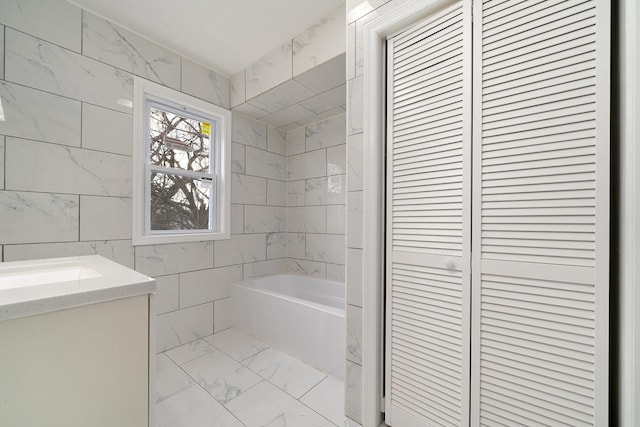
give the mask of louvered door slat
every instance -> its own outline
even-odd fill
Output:
[[[520,56],[514,56],[506,55],[501,58],[493,58],[483,65],[485,67],[483,74],[491,73],[494,75],[505,75],[510,71],[521,71],[526,69],[527,65],[539,67],[552,65],[555,60],[588,53],[593,51],[593,47],[590,43],[595,42],[595,37],[590,34],[584,40],[578,39],[569,39],[565,43],[553,44],[543,47],[538,50],[530,49],[525,50]]]
[[[403,354],[398,356],[397,362],[393,367],[398,371],[403,371],[411,374],[415,379],[416,383],[423,384],[434,383],[433,389],[438,390],[438,394],[443,394],[450,398],[450,401],[455,402],[456,396],[455,390],[460,387],[460,383],[451,383],[450,378],[461,375],[458,367],[453,364],[448,364],[442,360],[440,353],[433,356],[427,354],[428,349],[422,350],[419,355],[412,353],[408,348]]]
[[[519,147],[512,149],[501,150],[497,152],[490,153],[485,153],[485,157],[482,161],[483,166],[488,166],[505,164],[530,162],[538,160],[542,155],[547,159],[568,159],[574,156],[595,155],[595,150],[593,146],[593,142],[587,139],[575,140],[569,141],[565,141],[557,143],[550,143],[543,147],[536,145],[530,148],[524,147]]]
[[[566,375],[573,379],[580,379],[584,381],[593,381],[593,375],[590,371],[593,360],[586,361],[575,358],[558,358],[552,353],[540,351],[536,353],[531,353],[526,346],[512,347],[505,343],[500,341],[491,342],[491,335],[487,333],[482,335],[486,337],[486,344],[482,347],[485,349],[484,360],[506,363],[507,360],[517,360],[520,365],[527,364],[533,367],[559,373],[556,378]],[[518,334],[503,334],[507,337]],[[505,329],[506,333],[511,330]]]
[[[556,20],[546,26],[537,26],[532,29],[519,32],[510,37],[508,41],[510,47],[506,47],[502,42],[506,39],[499,40],[493,43],[487,43],[484,47],[488,58],[492,58],[499,55],[505,55],[511,47],[516,54],[521,53],[534,44],[543,43],[551,45],[557,42],[557,38],[570,37],[575,37],[582,33],[592,33],[591,13],[587,10],[564,18]]]
[[[582,403],[577,402],[576,399],[569,399],[565,396],[561,396],[553,395],[545,391],[523,386],[517,383],[517,379],[509,381],[504,381],[497,378],[488,378],[484,385],[485,390],[492,390],[496,392],[514,394],[518,396],[527,397],[539,405],[559,412],[570,413],[574,417],[578,419],[585,419],[594,402]]]
[[[591,51],[557,59],[537,66],[525,67],[521,65],[516,69],[512,69],[511,72],[506,73],[501,69],[494,73],[485,73],[486,89],[497,87],[503,84],[510,84],[517,83],[520,79],[539,80],[539,75],[555,73],[569,68],[574,69],[585,69],[593,66],[595,59],[595,52]],[[584,88],[580,94],[576,89],[571,89],[575,94],[569,98],[579,96],[592,94],[592,91],[586,91]],[[483,112],[483,115],[489,115],[493,113],[489,110]],[[538,100],[540,105],[547,105],[543,100]],[[567,95],[567,91],[561,91],[560,94]]]
[[[396,121],[395,130],[400,131],[427,123],[431,123],[439,120],[456,116],[460,114],[460,112],[456,104],[445,105],[418,113],[411,116],[404,120],[400,120]]]
[[[396,44],[396,48],[400,53],[396,55],[394,61],[397,68],[400,69],[408,64],[414,63],[413,59],[420,58],[433,53],[445,46],[457,41],[454,35],[462,30],[462,22],[454,20],[453,16],[451,21],[443,22],[439,25],[430,29],[429,31],[418,34],[412,35],[405,33],[403,37],[407,40],[415,40],[416,42],[409,45],[406,43],[400,43]]]
[[[416,67],[416,72],[403,78],[399,78],[393,83],[397,88],[395,101],[402,105],[402,101],[406,100],[408,96],[415,95],[416,91],[421,89],[432,90],[443,87],[446,87],[446,83],[456,78],[460,78],[459,68],[461,60],[461,56],[457,54],[446,58],[435,56],[430,59],[432,63],[426,63]],[[424,67],[429,67],[426,71]],[[457,49],[451,48],[455,51]]]
[[[402,164],[411,163],[411,159],[418,159],[427,161],[458,156],[460,149],[455,144],[455,140],[460,138],[456,135],[433,139],[430,141],[425,139],[419,138],[415,141],[411,141],[407,144],[398,143],[397,150],[397,158],[398,164]]]
[[[487,2],[484,7],[484,13],[481,19],[484,24],[488,24],[504,17],[525,11],[531,12],[535,8],[539,9],[542,4],[549,4],[551,5],[560,3],[565,0],[554,0],[550,3],[549,0],[522,0],[518,1],[510,0],[505,0],[496,7],[495,1]]]
[[[506,9],[520,5],[524,5],[525,7],[529,4],[544,1],[546,0],[493,0],[485,6],[485,11],[484,18],[488,19],[493,16],[502,12]]]
[[[440,69],[443,62],[455,60],[460,57],[461,44],[460,40],[461,28],[447,35],[447,37],[439,39],[429,44],[432,46],[420,46],[420,53],[414,52],[408,56],[407,60],[404,64],[396,63],[396,67],[394,71],[394,77],[397,82],[404,81],[399,85],[398,89],[406,88],[407,84],[416,80],[414,75],[418,73],[426,73],[430,74]]]
[[[416,377],[413,373],[413,367],[408,367],[406,370],[398,368],[395,372],[398,376],[403,378],[407,383],[408,387],[406,388],[416,390],[420,393],[424,393],[430,396],[433,401],[453,412],[460,410],[460,403],[455,397],[450,395],[450,391],[436,383],[435,381],[429,381],[426,383],[421,382],[419,377]]]
[[[566,16],[576,15],[578,9],[593,8],[592,4],[584,0],[550,0],[535,4],[531,2],[529,7],[518,10],[513,10],[496,20],[482,20],[483,26],[483,38],[481,43],[484,45],[492,41],[492,37],[507,35],[511,31],[525,30],[529,28],[543,27]]]
[[[588,414],[594,403],[593,399],[562,389],[555,384],[547,384],[547,381],[540,382],[530,381],[520,376],[509,376],[503,377],[502,372],[492,370],[490,366],[486,366],[486,379],[485,383],[489,387],[491,386],[502,387],[506,390],[517,390],[524,394],[539,398],[543,397],[546,401],[556,402],[559,406],[564,407],[569,406],[575,409],[579,409],[583,412]]]
[[[387,157],[387,360],[387,424],[397,426],[469,426],[470,282],[470,176],[471,96],[470,2],[460,1],[392,37],[388,43],[388,89],[389,97]]]
[[[475,3],[474,52],[474,110],[473,265],[472,425],[580,426],[606,425],[608,420],[608,270],[609,42],[609,2],[598,0],[499,2],[485,0]]]
[[[404,107],[397,103],[394,106],[395,117],[399,120],[407,117],[411,117],[415,114],[423,113],[443,105],[449,105],[459,103],[462,96],[461,91],[454,88],[440,94],[439,96],[431,96],[427,99],[416,97],[409,102],[408,101]]]
[[[452,87],[460,84],[462,77],[458,74],[449,73],[442,76],[442,79],[431,81],[402,95],[397,98],[395,106],[399,108],[405,107],[408,104],[412,104],[418,100],[424,100],[424,98],[427,93],[437,99],[438,96],[448,96],[452,91]]]

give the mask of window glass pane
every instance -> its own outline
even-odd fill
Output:
[[[212,196],[212,182],[173,174],[168,174],[157,172],[151,172],[151,193],[150,208],[151,230],[209,230],[209,217],[210,203]]]
[[[186,170],[209,173],[211,144],[212,123],[162,110],[152,105],[150,111],[150,164],[155,165]]]

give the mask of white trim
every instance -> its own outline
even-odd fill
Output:
[[[383,371],[383,334],[382,321],[383,317],[384,255],[384,128],[385,44],[387,36],[455,2],[455,0],[410,0],[365,24],[364,31],[365,45],[364,49],[365,69],[364,78],[365,106],[364,114],[363,227],[363,322],[362,423],[363,427],[377,427],[382,421],[382,408],[381,403]]]
[[[157,336],[156,325],[157,307],[156,292],[149,294],[148,305],[148,358],[149,364],[148,368],[149,384],[148,394],[149,402],[149,427],[153,427],[156,425],[155,418],[155,409],[156,397],[155,393],[156,385],[156,346]]]
[[[612,268],[619,268],[619,338],[619,406],[611,409],[619,412],[619,426],[634,426],[640,419],[640,408],[638,404],[640,397],[640,308],[640,293],[637,289],[640,279],[640,266],[638,262],[640,247],[640,172],[637,167],[640,163],[640,129],[638,122],[640,115],[640,85],[638,81],[638,70],[640,66],[640,4],[635,0],[623,0],[619,2],[618,37],[620,41],[618,54],[620,67],[619,83],[620,143],[620,166],[619,245],[620,255],[616,265],[616,257],[612,257]]]
[[[596,117],[595,121],[596,141],[596,174],[595,195],[596,199],[595,262],[595,326],[594,330],[595,346],[595,363],[594,382],[596,386],[594,395],[595,403],[594,423],[599,426],[609,425],[609,357],[610,353],[609,334],[610,253],[610,154],[611,62],[611,0],[597,0],[596,5],[596,35],[595,46],[597,54],[596,59]]]
[[[383,307],[382,315],[385,319],[384,331],[385,335],[383,370],[384,376],[384,396],[385,422],[390,424],[392,408],[391,401],[391,370],[385,366],[391,359],[392,354],[391,349],[391,311]],[[385,274],[385,283],[389,285],[384,288],[386,302],[392,300],[392,263],[389,255],[392,239],[392,216],[387,214],[385,228],[386,235],[385,248],[386,255],[385,260],[386,269]],[[394,40],[392,36],[387,39],[386,58],[386,99],[393,103],[393,88],[392,84],[394,76],[393,60],[394,54]],[[391,212],[393,207],[391,195],[391,190],[393,186],[392,172],[386,174],[386,187],[384,190],[386,194],[385,206],[386,212]],[[387,110],[386,124],[387,122],[386,137],[388,142],[393,140],[393,107]],[[386,170],[390,169],[393,164],[393,143],[386,143]]]
[[[473,56],[472,87],[473,111],[482,112],[482,25],[473,25]],[[481,238],[482,215],[472,215],[472,255],[471,259],[472,269],[472,275],[471,282],[475,284],[481,284],[481,242]],[[480,167],[472,167],[472,211],[481,206],[482,198],[481,184],[482,180],[482,172]],[[482,130],[481,121],[478,116],[473,122],[473,131],[472,137],[473,141],[472,150],[473,164],[476,160],[482,158]],[[471,394],[480,389],[480,362],[471,357]],[[477,286],[472,286],[471,307],[471,319],[481,319],[481,309]],[[471,355],[479,354],[480,345],[479,326],[476,322],[472,322],[471,341]],[[480,403],[475,399],[470,399],[470,421],[480,420]],[[473,16],[482,18],[482,1],[475,1],[473,5]]]
[[[144,245],[230,239],[230,223],[231,175],[230,171],[231,145],[231,124],[232,116],[231,111],[183,93],[136,76],[134,80],[133,125],[133,200],[132,238],[133,245]],[[143,178],[147,172],[145,167],[147,152],[147,144],[141,143],[146,137],[146,130],[145,97],[150,95],[161,99],[170,100],[187,108],[202,112],[211,116],[220,118],[219,125],[220,168],[216,194],[218,232],[203,232],[150,235],[145,231],[145,186],[147,180]]]

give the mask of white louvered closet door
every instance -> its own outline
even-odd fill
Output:
[[[606,426],[608,422],[608,332],[609,114],[610,2],[598,0],[477,1],[474,7],[474,120],[473,263],[472,426]]]
[[[387,55],[388,63],[387,213],[386,384],[386,423],[395,427],[467,426],[469,421],[470,287],[471,139],[471,2],[458,1],[416,25],[388,39]]]

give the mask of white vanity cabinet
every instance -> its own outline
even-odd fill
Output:
[[[40,426],[91,427],[148,427],[153,421],[153,351],[149,350],[153,333],[155,280],[100,257],[75,257],[63,259],[0,264],[0,424],[15,427]]]

